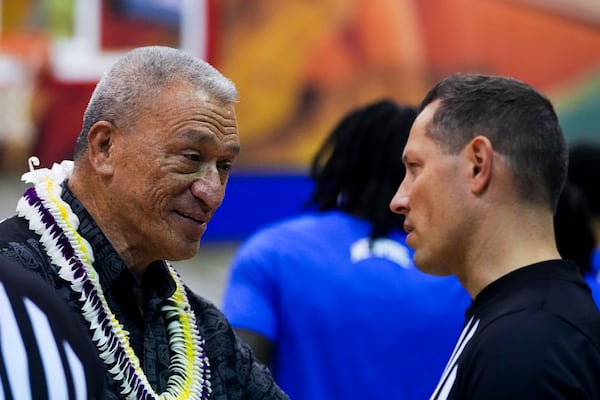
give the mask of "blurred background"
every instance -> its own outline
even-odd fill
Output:
[[[452,72],[479,72],[511,76],[532,84],[554,102],[569,143],[600,143],[600,0],[179,0],[0,0],[0,136],[1,218],[12,214],[18,197],[24,189],[18,178],[27,170],[27,157],[37,155],[44,167],[70,157],[87,101],[102,72],[122,53],[136,46],[157,44],[183,48],[209,61],[237,84],[241,97],[236,109],[243,152],[229,183],[226,199],[208,229],[197,259],[185,264],[198,289],[217,301],[227,265],[239,242],[262,225],[299,212],[311,188],[305,173],[311,156],[327,132],[349,109],[385,96],[406,103],[417,104],[430,86]]]

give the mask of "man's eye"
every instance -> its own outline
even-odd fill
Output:
[[[219,163],[218,164],[218,168],[222,171],[227,172],[231,171],[233,165],[232,162],[228,161],[224,161]]]
[[[187,153],[189,154],[184,154],[184,156],[187,160],[195,162],[197,162],[201,160],[201,156],[199,154],[193,153]]]

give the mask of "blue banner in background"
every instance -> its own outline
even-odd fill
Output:
[[[212,241],[240,241],[245,239],[256,230],[265,225],[301,213],[304,209],[304,205],[312,192],[313,182],[306,175],[298,174],[276,174],[272,173],[258,174],[239,173],[230,176],[224,201],[208,225],[207,230],[202,239],[203,242]]]

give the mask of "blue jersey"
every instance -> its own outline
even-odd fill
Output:
[[[471,298],[454,277],[436,277],[424,274],[415,268],[412,262],[412,251],[405,245],[403,232],[379,239],[370,245],[368,238],[371,227],[368,222],[337,211],[305,215],[272,225],[258,232],[243,244],[234,258],[230,277],[223,301],[223,310],[234,327],[255,331],[272,340],[275,350],[271,367],[277,383],[293,400],[370,399],[422,399],[431,396],[460,331]]]

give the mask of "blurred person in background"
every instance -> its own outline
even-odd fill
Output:
[[[251,346],[258,357],[270,366],[277,383],[295,400],[368,399],[423,399],[432,392],[460,328],[470,298],[455,278],[431,277],[417,270],[411,260],[412,252],[405,244],[402,216],[391,213],[388,205],[405,172],[401,156],[416,109],[384,99],[354,109],[341,119],[314,155],[309,173],[315,185],[304,214],[264,227],[243,243],[233,260],[223,300],[223,310],[239,336]]]
[[[237,101],[237,89],[233,83],[205,61],[178,49],[160,46],[135,48],[122,56],[98,82],[83,117],[83,125],[74,150],[74,161],[66,160],[50,168],[32,169],[22,179],[32,185],[19,200],[16,215],[0,223],[0,254],[39,275],[66,300],[92,338],[105,367],[106,399],[179,398],[238,400],[288,399],[273,380],[268,368],[256,360],[249,347],[238,340],[224,315],[209,301],[192,292],[169,262],[193,258],[209,222],[223,200],[230,171],[239,154],[240,146],[234,105]]]
[[[596,235],[593,224],[593,216],[586,196],[579,186],[574,183],[568,178],[558,200],[557,208],[554,217],[555,235],[559,252],[563,258],[575,261],[579,267],[581,274],[589,285],[596,304],[600,307],[600,283],[597,278],[597,271],[594,267],[594,258],[598,250]]]
[[[600,144],[592,143],[579,143],[571,146],[570,151],[568,174],[570,181],[580,189],[587,201],[591,213],[592,223],[596,240],[596,247],[592,257],[592,263],[590,268],[585,275],[588,280],[595,280],[600,286]]]
[[[454,74],[434,85],[422,102],[402,156],[408,171],[390,205],[391,210],[405,216],[406,243],[414,250],[414,263],[420,270],[436,276],[456,276],[474,300],[467,311],[462,333],[432,396],[431,400],[502,399],[600,399],[600,313],[576,263],[562,258],[557,248],[553,217],[567,175],[568,149],[554,107],[548,99],[529,85],[512,78],[479,74]]]

